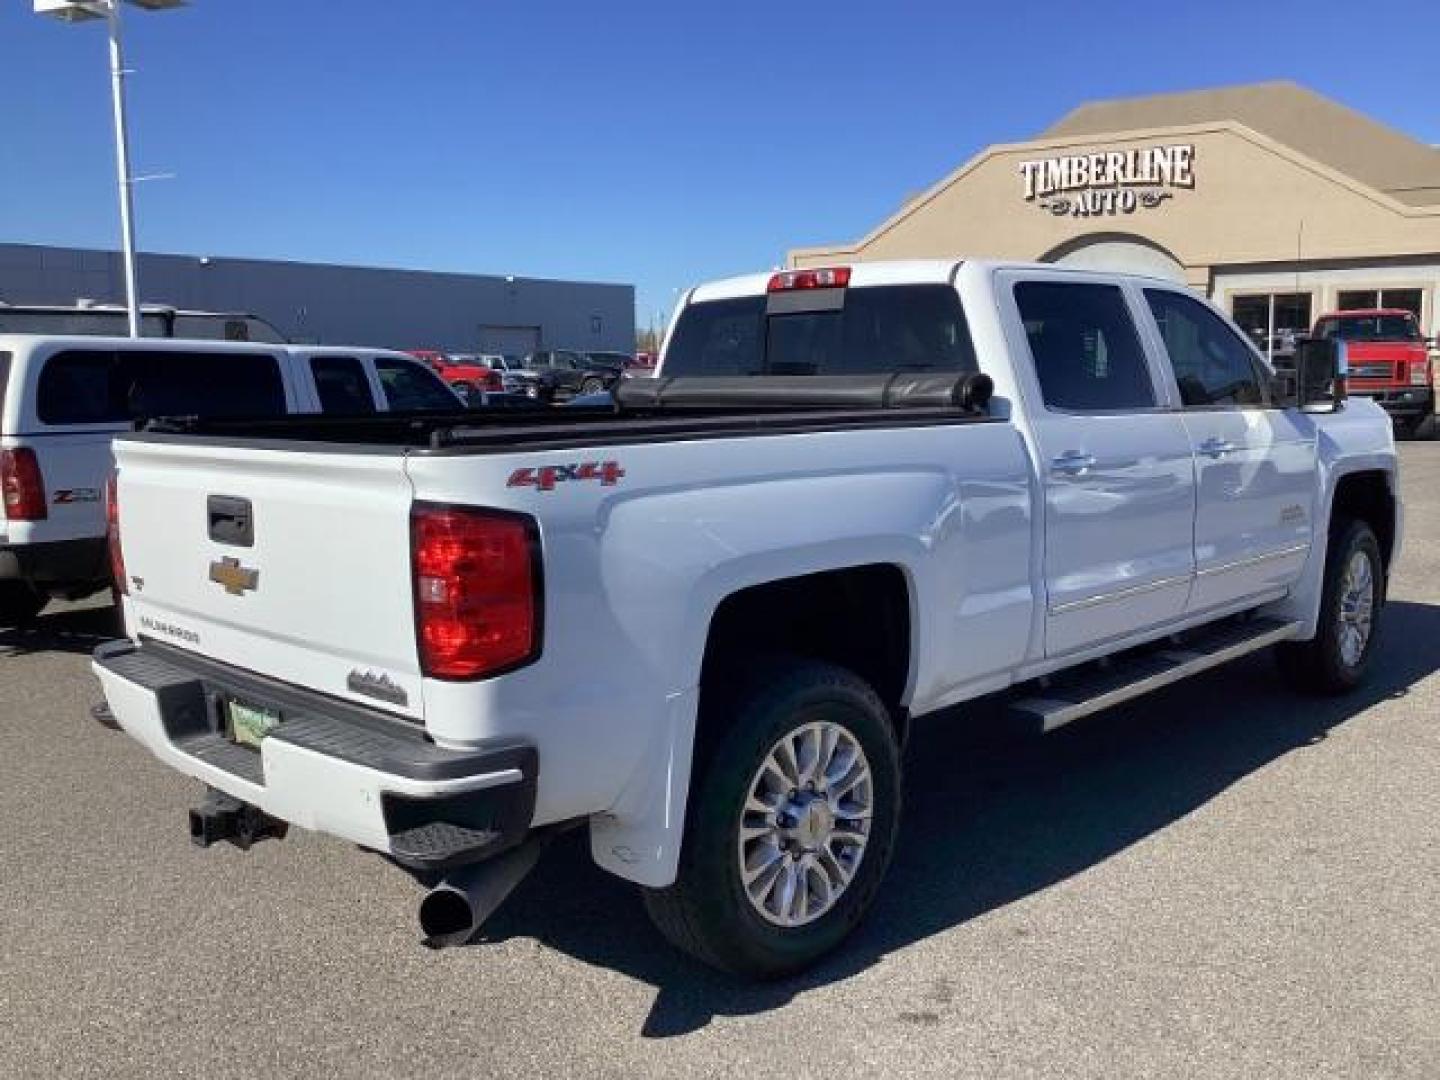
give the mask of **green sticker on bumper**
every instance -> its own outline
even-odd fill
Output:
[[[280,715],[269,710],[248,706],[231,700],[226,706],[232,737],[237,744],[258,748],[261,742],[280,722]]]

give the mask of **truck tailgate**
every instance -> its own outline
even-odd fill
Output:
[[[128,589],[130,632],[294,684],[417,719],[423,716],[410,561],[409,515],[412,493],[402,453],[354,453],[246,448],[198,442],[122,440],[116,442],[120,528]]]

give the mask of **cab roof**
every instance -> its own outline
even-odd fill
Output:
[[[777,273],[815,269],[844,267],[850,270],[849,288],[898,284],[951,284],[962,265],[985,272],[1004,270],[1035,270],[1053,273],[1090,274],[1109,280],[1120,278],[1174,285],[1174,281],[1141,274],[1107,271],[1092,271],[1057,264],[1011,260],[967,259],[937,259],[854,261],[837,259],[822,266],[781,268],[708,282],[693,288],[685,301],[696,302],[753,296],[765,294],[771,278]]]

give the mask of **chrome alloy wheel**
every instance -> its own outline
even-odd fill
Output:
[[[1375,600],[1375,579],[1371,560],[1364,550],[1353,551],[1347,564],[1341,586],[1338,642],[1342,660],[1349,667],[1355,667],[1360,663],[1372,631]]]
[[[738,840],[738,856],[742,883],[753,909],[771,924],[792,928],[809,924],[829,912],[853,880],[865,853],[872,822],[874,787],[869,762],[857,739],[845,728],[830,721],[802,725],[776,741],[755,773],[742,812]]]

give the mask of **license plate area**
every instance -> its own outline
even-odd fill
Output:
[[[282,716],[277,710],[255,705],[233,698],[222,699],[221,713],[226,736],[237,745],[258,750],[262,740],[282,723]]]

